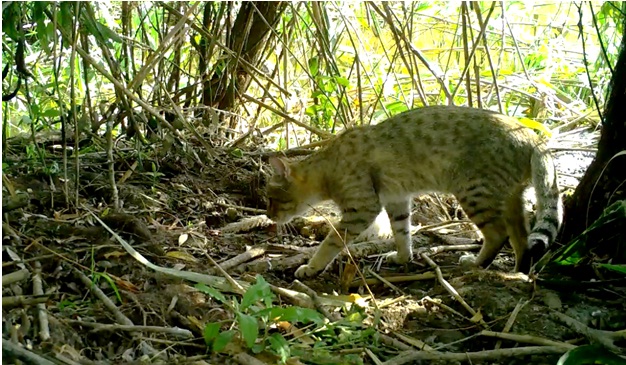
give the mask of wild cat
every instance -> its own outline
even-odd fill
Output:
[[[533,131],[523,126],[514,118],[481,109],[451,106],[432,106],[405,111],[379,124],[349,129],[338,136],[322,149],[298,162],[276,157],[269,158],[274,172],[267,186],[268,216],[278,223],[285,223],[322,201],[332,200],[341,208],[342,218],[337,227],[340,237],[332,229],[308,263],[299,267],[294,275],[299,278],[311,277],[324,269],[344,247],[343,240],[348,243],[371,225],[384,206],[390,220],[397,251],[387,256],[393,263],[406,263],[412,259],[412,241],[410,235],[411,197],[415,194],[434,191],[454,194],[467,215],[480,230],[485,240],[477,257],[464,257],[462,264],[484,267],[491,263],[508,239],[516,253],[515,271],[529,272],[531,261],[537,259],[555,239],[562,221],[562,208],[553,160],[546,146]],[[536,224],[529,233],[522,200],[523,191],[531,182],[535,189],[538,205]]]

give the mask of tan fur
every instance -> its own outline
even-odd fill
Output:
[[[555,238],[562,220],[562,209],[552,159],[545,146],[533,131],[519,124],[516,119],[485,110],[450,106],[434,106],[407,111],[376,125],[351,129],[341,134],[325,147],[302,161],[291,162],[278,158],[269,159],[275,173],[267,185],[268,217],[282,224],[323,200],[332,200],[342,209],[342,219],[337,228],[348,242],[369,226],[384,207],[389,217],[398,250],[388,257],[394,262],[405,263],[412,259],[412,244],[410,234],[410,204],[412,195],[432,191],[454,193],[467,214],[484,235],[484,244],[477,258],[463,262],[485,267],[493,260],[509,237],[516,255],[515,271],[528,272],[532,259],[537,259]],[[310,277],[323,270],[343,248],[342,238],[331,232],[308,263],[296,270],[296,278]],[[524,188],[532,181],[536,191],[539,208],[535,227],[529,235],[525,220],[522,199]]]

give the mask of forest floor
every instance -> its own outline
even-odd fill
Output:
[[[364,364],[445,363],[554,364],[565,351],[595,338],[570,319],[594,329],[613,331],[626,327],[626,283],[595,280],[575,281],[562,278],[510,274],[514,260],[511,248],[505,248],[488,270],[464,271],[458,264],[460,255],[479,250],[479,237],[451,196],[425,195],[414,199],[413,226],[421,228],[413,235],[417,256],[406,268],[386,263],[383,255],[393,248],[383,221],[350,247],[352,259],[343,254],[321,276],[300,282],[294,280],[294,270],[308,259],[337,216],[329,205],[282,228],[265,218],[264,185],[270,171],[264,151],[209,151],[172,144],[168,150],[154,150],[138,154],[130,145],[115,151],[116,186],[121,208],[115,211],[110,203],[113,198],[105,152],[83,153],[78,174],[70,158],[67,177],[61,174],[62,157],[52,143],[43,143],[45,158],[33,151],[27,155],[20,141],[10,141],[3,163],[3,358],[34,358],[35,363],[93,364],[146,363],[277,364],[282,356],[290,364]],[[570,175],[582,174],[593,153],[569,151],[557,160],[566,185],[575,185]],[[283,308],[269,316],[267,308]],[[214,290],[197,285],[200,281]]]

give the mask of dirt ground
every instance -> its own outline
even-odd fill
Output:
[[[105,154],[93,153],[83,157],[78,175],[71,161],[68,176],[62,174],[60,154],[49,151],[47,160],[30,159],[17,147],[6,152],[3,170],[3,275],[24,270],[24,278],[3,286],[3,342],[9,339],[56,363],[108,364],[119,363],[254,363],[279,363],[270,350],[257,354],[243,348],[241,339],[233,338],[234,345],[219,354],[208,351],[202,335],[207,322],[233,323],[233,311],[194,288],[194,282],[154,270],[131,255],[105,227],[109,227],[151,263],[163,267],[250,282],[259,273],[273,286],[277,302],[287,306],[299,302],[293,296],[280,294],[280,288],[304,291],[294,283],[294,270],[308,258],[337,215],[322,209],[329,221],[315,213],[282,228],[263,218],[265,203],[263,188],[269,171],[263,151],[245,151],[241,154],[217,149],[209,156],[197,156],[175,146],[160,157],[142,158],[130,149],[116,152],[117,189],[121,206],[116,212],[110,204],[113,195],[108,180]],[[539,349],[529,354],[494,353],[495,358],[412,360],[406,363],[555,364],[567,345],[589,343],[589,335],[562,318],[564,314],[596,330],[616,331],[626,328],[626,283],[622,281],[564,277],[546,274],[527,276],[510,274],[514,262],[511,248],[506,248],[488,270],[465,271],[457,264],[461,255],[477,251],[477,234],[451,197],[433,195],[416,198],[412,223],[422,228],[413,235],[418,251],[433,260],[434,267],[418,255],[406,268],[388,264],[381,258],[391,245],[383,228],[362,239],[373,244],[359,245],[353,253],[362,274],[375,281],[374,274],[394,283],[371,282],[367,288],[345,254],[321,275],[304,283],[316,293],[306,296],[338,301],[341,305],[325,305],[315,300],[303,303],[345,320],[359,310],[360,316],[351,326],[336,327],[334,336],[299,335],[276,327],[300,352],[287,363],[329,364],[334,363],[397,364],[397,355],[423,349],[459,354],[495,351],[533,346]],[[500,339],[492,332],[505,332],[526,336]],[[211,259],[225,267],[223,272],[217,270]],[[3,351],[3,359],[13,364],[12,357]],[[165,328],[189,331],[167,333]],[[541,347],[558,346],[551,353]],[[248,258],[241,255],[256,249]],[[456,299],[448,285],[458,292]]]

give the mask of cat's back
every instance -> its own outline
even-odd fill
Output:
[[[407,111],[394,116],[376,125],[357,127],[343,133],[327,148],[335,153],[368,156],[375,154],[381,155],[406,154],[412,151],[420,155],[422,150],[431,154],[465,154],[472,152],[495,153],[509,149],[530,148],[540,143],[536,135],[529,129],[517,122],[515,118],[487,110],[456,106],[430,106]]]

